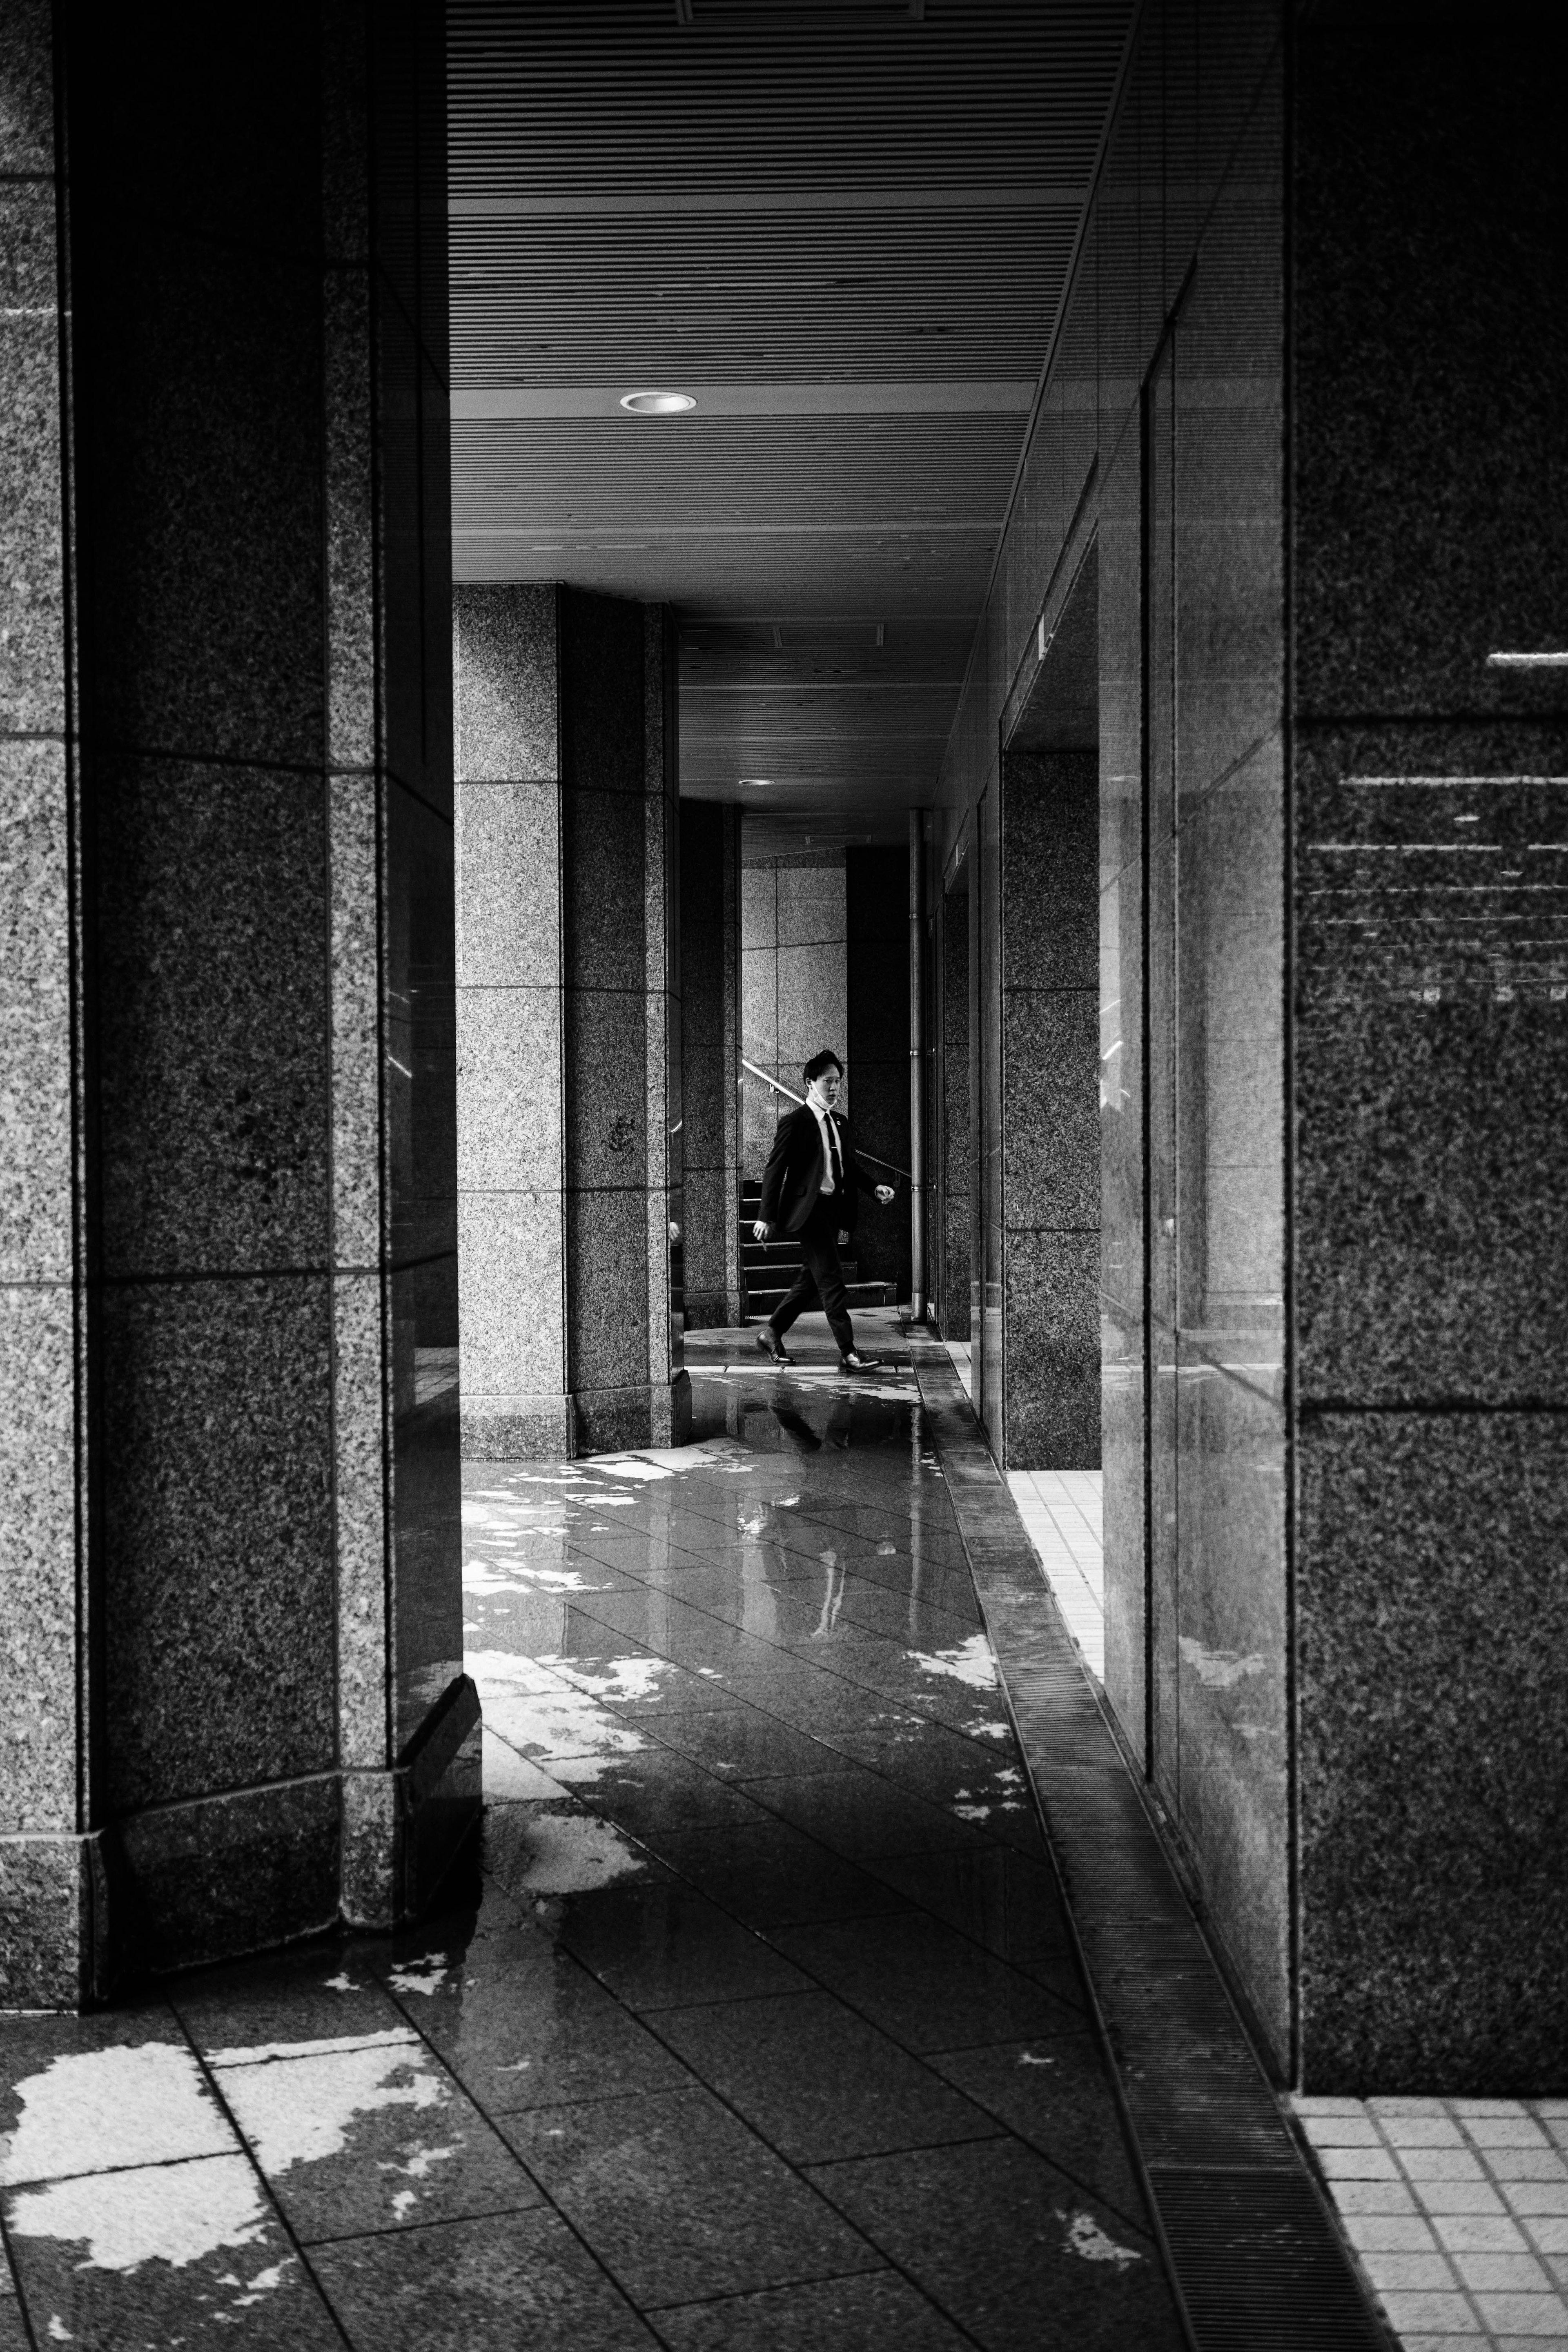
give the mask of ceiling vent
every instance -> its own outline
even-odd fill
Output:
[[[926,0],[675,0],[676,21],[682,26],[717,22],[762,22],[771,25],[834,22],[856,26],[900,22],[924,22]]]
[[[773,624],[772,634],[775,650],[842,650],[880,648],[886,644],[885,625],[882,622],[805,621]]]

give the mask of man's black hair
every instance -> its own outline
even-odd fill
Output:
[[[830,1050],[824,1050],[812,1057],[804,1066],[803,1075],[808,1085],[831,1067],[837,1070],[841,1077],[843,1074],[843,1065],[838,1056]]]

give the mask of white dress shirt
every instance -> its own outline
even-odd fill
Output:
[[[842,1170],[842,1147],[835,1127],[830,1128],[831,1115],[815,1102],[808,1099],[808,1106],[813,1110],[817,1121],[823,1155],[824,1173],[819,1187],[820,1193],[829,1197],[837,1190],[836,1169]]]

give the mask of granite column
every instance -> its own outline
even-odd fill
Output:
[[[673,635],[667,610],[555,587],[463,587],[456,594],[454,635],[458,783],[458,1108],[465,1452],[486,1460],[560,1455],[679,1442],[689,1427],[689,1391],[676,1327],[671,1231],[681,1223],[678,820]]]
[[[1080,1469],[1100,1466],[1100,1209],[1098,928],[1098,759],[1094,750],[1005,752],[1001,778],[1001,947],[1005,1462],[1009,1467]]]
[[[741,815],[733,806],[688,801],[680,814],[680,938],[684,1223],[682,1229],[684,1323],[689,1328],[736,1326],[746,1320],[745,1283],[740,1236]]]
[[[11,1570],[0,1674],[0,2002],[68,2006],[106,1993],[121,1968],[184,1966],[350,1920],[386,1924],[417,1906],[477,1812],[477,1699],[461,1669],[457,1423],[447,476],[444,45],[439,10],[309,5],[190,26],[18,5],[0,35],[1,189],[13,280],[0,320],[9,531],[0,696],[6,931],[4,1414]]]

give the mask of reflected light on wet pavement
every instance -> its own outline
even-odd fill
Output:
[[[466,1468],[464,1577],[468,1663],[484,1699],[486,1810],[480,1850],[457,1865],[445,1916],[396,1938],[345,1938],[166,1982],[152,1997],[96,2017],[6,2020],[0,2166],[9,2245],[37,2343],[421,2347],[1176,2347],[1182,2339],[1121,2131],[952,1513],[893,1318],[867,1318],[867,1342],[895,1360],[859,1384],[841,1377],[820,1317],[802,1324],[788,1374],[751,1359],[749,1332],[689,1336],[698,1442],[676,1451]],[[0,2302],[0,2348],[25,2343],[16,2306]]]

